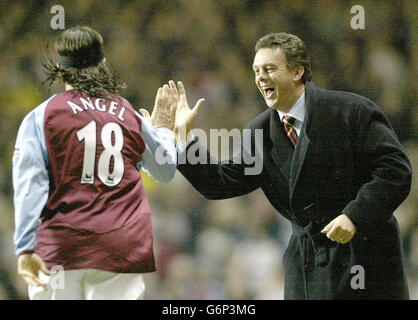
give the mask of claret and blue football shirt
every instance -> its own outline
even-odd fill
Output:
[[[166,128],[154,129],[150,123],[137,113],[128,101],[116,95],[106,98],[94,98],[76,90],[70,90],[52,96],[29,113],[24,119],[19,129],[13,159],[13,175],[15,218],[16,228],[14,238],[17,254],[33,250],[40,255],[49,268],[57,264],[67,269],[95,268],[115,272],[145,272],[155,270],[153,251],[153,229],[150,208],[145,194],[139,169],[143,168],[155,181],[168,182],[175,176],[177,158],[173,132]]]

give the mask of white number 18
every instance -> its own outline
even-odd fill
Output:
[[[109,122],[102,127],[101,134],[101,139],[104,149],[99,158],[97,171],[99,179],[107,186],[116,186],[122,180],[124,172],[124,165],[122,151],[124,142],[122,129],[117,123]],[[84,155],[81,182],[83,184],[94,184],[94,178],[97,140],[96,133],[96,121],[92,121],[81,129],[77,131],[77,137],[80,142],[84,140]],[[112,172],[110,172],[110,165],[112,157],[114,159]],[[114,142],[112,145],[112,135],[114,135]]]

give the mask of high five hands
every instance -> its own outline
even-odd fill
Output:
[[[193,109],[190,109],[187,99],[186,91],[182,82],[178,80],[177,85],[174,81],[170,80],[169,83],[158,89],[153,112],[151,116],[146,109],[140,109],[141,114],[149,121],[150,121],[154,128],[165,127],[173,130],[176,138],[177,144],[181,145],[191,138],[191,126],[193,121],[197,115],[205,99],[198,100]]]

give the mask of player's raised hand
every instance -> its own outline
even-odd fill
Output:
[[[29,253],[27,254],[23,254],[18,257],[18,261],[17,272],[25,281],[28,284],[36,286],[42,286],[47,291],[47,284],[40,280],[39,275],[39,271],[41,271],[49,277],[50,273],[41,257],[35,253]]]
[[[139,109],[140,113],[149,121],[150,121],[154,128],[166,127],[172,130],[174,129],[174,124],[176,111],[178,100],[178,95],[175,95],[174,88],[170,85],[165,84],[164,86],[158,89],[152,114],[151,116],[146,109]]]
[[[178,89],[173,81],[170,86],[174,86],[175,90],[175,94],[178,98],[178,102],[176,114],[175,125],[174,131],[178,145],[180,145],[187,141],[190,135],[191,124],[198,113],[205,99],[198,100],[193,109],[190,109],[187,100],[186,92],[183,83],[181,81],[177,82]]]
[[[321,233],[325,234],[331,240],[340,243],[344,244],[350,241],[354,237],[356,230],[355,226],[349,218],[345,214],[341,214],[324,227]]]

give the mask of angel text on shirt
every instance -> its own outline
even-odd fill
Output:
[[[80,97],[80,105],[75,103],[72,101],[67,101],[68,106],[70,107],[75,115],[82,112],[91,110],[94,111],[106,112],[114,116],[115,116],[122,121],[126,120],[123,117],[125,111],[125,107],[120,107],[118,103],[110,100],[110,102],[107,106],[105,99],[97,98],[93,103],[89,97],[86,99]]]

